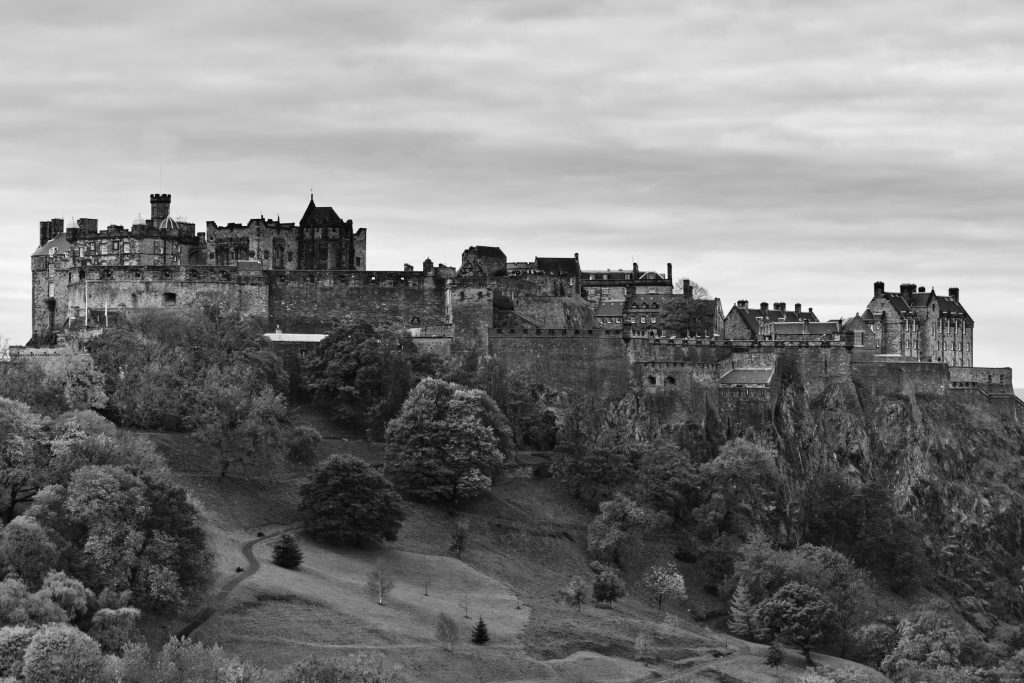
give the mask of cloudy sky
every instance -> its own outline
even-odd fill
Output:
[[[941,293],[956,285],[976,323],[976,364],[1024,366],[1024,278],[1020,270],[1024,236],[1024,6],[1018,0],[957,2],[945,0],[668,0],[433,0],[397,1],[327,0],[283,2],[180,0],[172,5],[134,2],[15,2],[5,4],[0,49],[0,335],[22,344],[29,335],[29,260],[42,218],[90,217],[122,225],[147,212],[149,192],[173,193],[172,213],[198,223],[238,221],[262,214],[297,221],[310,193],[369,231],[369,267],[388,270],[429,258],[451,264],[468,244],[498,244],[512,260],[578,253],[585,268],[665,268],[696,278],[728,307],[737,299],[811,305],[822,319],[863,311],[875,280],[918,283]]]

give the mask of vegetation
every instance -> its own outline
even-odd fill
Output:
[[[810,653],[811,647],[826,642],[836,628],[837,616],[831,602],[818,590],[810,586],[790,581],[758,606],[756,614],[759,622],[772,639],[778,636],[798,647],[802,652],[808,666],[813,665]]]
[[[660,611],[666,603],[672,601],[680,603],[687,599],[686,583],[684,577],[678,573],[674,567],[667,565],[649,567],[641,579],[641,583],[656,603]]]
[[[435,635],[437,639],[445,645],[445,649],[450,652],[453,650],[454,644],[458,641],[460,628],[457,620],[453,617],[444,613],[439,613],[435,623]]]
[[[570,580],[559,592],[560,598],[565,604],[576,607],[578,612],[580,612],[583,604],[587,601],[587,586],[585,580],[579,576],[573,576]]]
[[[473,644],[482,645],[490,641],[490,637],[486,625],[482,617],[479,617],[477,623],[472,630],[471,635],[471,641]]]
[[[387,562],[380,558],[376,563],[367,576],[367,589],[376,599],[379,605],[383,606],[387,597],[391,592],[395,585],[395,579],[393,571]]]
[[[440,380],[423,379],[409,394],[398,416],[390,422],[387,429],[386,456],[386,473],[402,491],[420,498],[456,504],[487,492],[500,472],[500,468],[512,442],[507,422],[493,401],[483,392]]]
[[[355,457],[334,455],[315,470],[300,492],[302,499],[299,509],[306,532],[319,540],[356,545],[367,542],[395,541],[405,515],[400,497],[395,491],[393,485],[378,472],[363,461]]]
[[[594,580],[592,587],[592,597],[597,603],[609,604],[624,596],[626,592],[626,588],[625,583],[617,572],[613,570],[607,570],[601,572]]]
[[[303,558],[303,554],[302,550],[294,536],[287,534],[283,534],[273,548],[272,554],[273,562],[277,565],[287,569],[293,569],[297,568],[301,565]]]

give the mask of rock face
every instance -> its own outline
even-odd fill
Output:
[[[826,469],[841,473],[853,481],[880,483],[891,492],[896,509],[921,522],[928,562],[936,573],[929,587],[947,593],[976,625],[986,631],[994,625],[994,617],[1024,618],[1024,602],[1021,598],[1021,566],[1024,561],[1024,428],[992,407],[986,398],[963,392],[937,392],[910,382],[858,382],[856,378],[832,381],[811,400],[798,366],[779,362],[779,384],[769,420],[762,420],[739,435],[776,446],[780,466],[791,483],[804,484]]]

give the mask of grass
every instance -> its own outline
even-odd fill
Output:
[[[586,528],[592,514],[559,491],[551,480],[511,480],[457,512],[407,501],[407,519],[396,541],[380,547],[344,548],[324,545],[298,534],[305,560],[298,570],[285,570],[270,562],[272,542],[258,543],[254,550],[261,569],[238,586],[215,615],[192,635],[201,642],[221,644],[229,653],[274,669],[313,655],[338,656],[361,650],[376,650],[414,681],[589,681],[600,683],[651,680],[719,680],[722,674],[753,680],[772,674],[752,647],[696,624],[685,609],[675,609],[672,618],[652,608],[634,588],[640,569],[626,573],[631,593],[607,609],[586,604],[580,612],[559,602],[557,592],[574,575],[593,578],[586,552]],[[220,478],[210,452],[183,435],[159,434],[157,443],[171,463],[176,481],[187,488],[201,510],[215,556],[217,589],[246,564],[239,548],[260,533],[272,533],[294,525],[304,467],[292,467],[273,480]],[[397,576],[396,588],[381,607],[365,588],[367,573],[378,559],[387,562]],[[458,618],[463,632],[454,652],[448,653],[434,637],[435,618],[442,611]],[[378,446],[337,434],[322,452],[349,452],[374,461],[380,455]],[[642,562],[670,562],[675,540],[652,538],[643,550]],[[658,661],[647,665],[633,660],[635,637],[642,631],[651,635]],[[449,553],[452,531],[459,521],[470,525],[469,544],[461,561]],[[487,624],[492,641],[481,647],[469,643],[470,628],[481,615]],[[429,595],[424,595],[424,576],[430,577]],[[791,673],[802,667],[797,658]]]

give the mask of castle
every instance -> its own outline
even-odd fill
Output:
[[[467,247],[457,268],[425,260],[419,270],[408,264],[400,271],[367,270],[367,232],[311,198],[298,224],[262,217],[222,226],[207,221],[205,232],[170,216],[171,195],[152,194],[150,219],[137,219],[129,229],[114,224],[100,231],[96,219],[79,219],[67,227],[61,218],[40,222],[40,245],[32,255],[32,346],[57,346],[69,333],[87,334],[113,324],[130,310],[194,305],[213,298],[266,321],[270,339],[299,351],[344,319],[365,319],[375,324],[408,328],[417,346],[438,354],[464,353],[497,356],[517,372],[554,388],[617,397],[636,389],[657,396],[671,414],[694,416],[713,410],[737,428],[764,415],[779,390],[779,367],[798,367],[810,400],[838,381],[863,381],[982,400],[1004,412],[1024,420],[1024,404],[1014,396],[1010,368],[973,368],[973,320],[960,303],[959,290],[951,287],[945,297],[908,283],[891,293],[878,281],[863,314],[821,322],[812,309],[764,302],[756,309],[741,299],[725,314],[718,299],[695,297],[689,281],[676,293],[669,262],[664,273],[639,269],[591,271],[581,268],[579,254],[510,262],[500,247]]]

